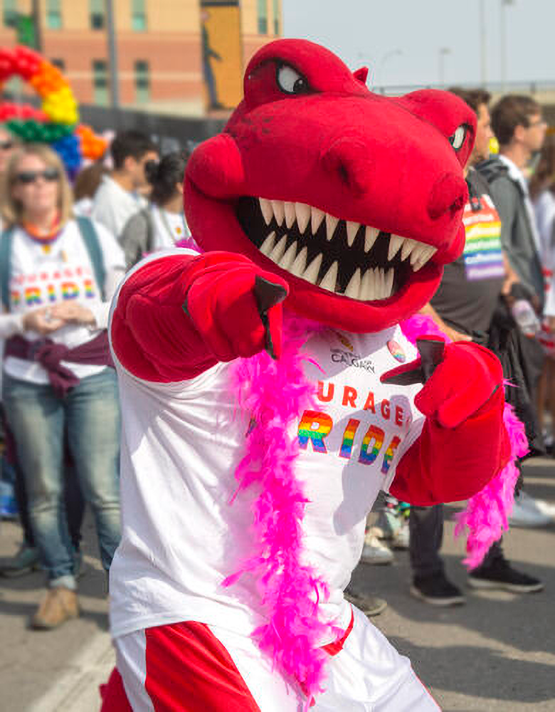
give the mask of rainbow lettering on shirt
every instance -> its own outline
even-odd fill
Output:
[[[48,300],[51,302],[55,302],[56,300],[56,293],[54,285],[50,284],[47,285]]]
[[[360,421],[356,419],[350,419],[344,433],[343,439],[340,451],[340,457],[348,459],[351,457],[354,439],[358,428],[360,424]]]
[[[323,439],[329,434],[333,426],[333,422],[330,416],[321,412],[309,410],[305,410],[299,425],[298,436],[298,441],[301,448],[306,450],[309,440],[311,441],[314,451],[320,453],[328,453]]]
[[[388,447],[384,456],[384,459],[381,470],[382,474],[387,474],[390,468],[391,462],[400,443],[400,438],[396,435],[392,440]]]
[[[41,290],[36,287],[29,287],[25,289],[25,301],[26,305],[41,305],[42,303],[41,294]]]
[[[83,283],[84,285],[86,298],[93,298],[95,297],[95,293],[93,281],[90,279],[85,279]]]
[[[69,300],[76,299],[79,294],[79,289],[77,285],[73,282],[62,282],[62,296],[63,300]]]
[[[19,305],[21,301],[21,295],[19,291],[10,291],[10,302],[14,307]]]
[[[376,425],[371,425],[363,439],[359,460],[360,463],[367,465],[372,464],[376,459],[382,447],[385,435],[384,431]],[[371,451],[369,451],[370,445],[373,440],[373,446]]]

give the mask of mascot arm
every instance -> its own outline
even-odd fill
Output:
[[[274,355],[279,356],[281,345],[282,307],[278,302],[261,312],[255,292],[257,277],[278,287],[284,295],[288,292],[286,283],[275,275],[265,272],[241,255],[221,252],[212,252],[200,256],[173,254],[149,261],[130,275],[120,289],[110,328],[112,347],[118,360],[125,369],[143,380],[162,382],[173,382],[194,378],[219,363],[254,355],[271,343]]]
[[[397,465],[395,478],[390,488],[391,493],[400,500],[421,506],[467,499],[485,486],[508,461],[510,454],[509,440],[503,424],[504,393],[502,367],[496,356],[486,348],[472,343],[459,342],[445,346],[445,357],[415,399],[415,405],[426,417],[421,435],[406,452]]]

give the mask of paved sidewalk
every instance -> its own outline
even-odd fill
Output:
[[[521,596],[498,592],[468,592],[466,606],[450,609],[436,609],[408,596],[410,572],[407,552],[398,552],[393,566],[375,567],[362,564],[354,573],[353,586],[359,592],[371,592],[387,599],[390,607],[374,621],[401,651],[410,656],[418,674],[431,690],[444,712],[555,712],[555,525],[539,530],[514,529],[504,540],[508,557],[522,569],[541,577],[547,586],[543,593]],[[19,579],[0,579],[0,709],[4,712],[97,712],[99,708],[98,684],[106,679],[113,664],[113,655],[107,631],[105,579],[96,558],[96,544],[91,519],[87,518],[84,531],[86,572],[80,583],[81,618],[51,632],[32,632],[27,629],[27,622],[42,594],[42,577],[39,573]],[[539,458],[526,466],[527,491],[532,495],[555,502],[555,461]],[[446,528],[444,551],[449,576],[464,589],[466,576],[461,563],[463,543],[453,541],[450,523]],[[13,523],[3,523],[0,532],[0,556],[14,552],[19,542],[19,530]]]

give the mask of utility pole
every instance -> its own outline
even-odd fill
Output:
[[[510,6],[514,4],[514,0],[500,0],[500,41],[501,59],[501,83],[503,94],[506,90],[507,78],[507,45],[506,18],[505,6]]]
[[[480,36],[481,58],[481,84],[485,89],[487,82],[487,59],[486,54],[487,50],[486,35],[485,1],[486,0],[479,0],[480,26]]]
[[[451,48],[443,47],[438,50],[438,60],[439,76],[439,80],[440,88],[444,87],[445,81],[445,76],[444,67],[445,57],[451,53]]]
[[[110,78],[110,83],[111,105],[114,110],[118,110],[120,102],[119,97],[118,59],[115,29],[113,0],[105,0],[106,4],[108,53],[109,58]]]
[[[32,18],[34,27],[35,43],[35,48],[37,52],[42,53],[43,49],[42,37],[41,28],[41,15],[40,0],[32,0]]]

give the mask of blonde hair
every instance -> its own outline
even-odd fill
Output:
[[[26,144],[15,151],[10,157],[5,171],[1,178],[0,193],[0,211],[4,220],[9,226],[18,224],[22,221],[23,213],[21,203],[13,197],[12,191],[16,178],[18,165],[22,158],[29,155],[38,157],[50,168],[57,168],[59,175],[58,208],[60,215],[60,226],[65,225],[72,216],[73,204],[72,190],[62,162],[57,153],[44,144]]]

